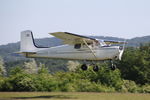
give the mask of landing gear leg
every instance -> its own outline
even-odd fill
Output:
[[[116,65],[114,64],[112,60],[111,61],[111,68],[110,66],[111,70],[115,71],[114,70],[116,69]]]

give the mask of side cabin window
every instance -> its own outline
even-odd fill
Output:
[[[80,49],[81,48],[81,44],[75,44],[74,47],[76,49]]]
[[[99,40],[99,46],[102,47],[106,47],[107,45],[103,40]]]
[[[76,49],[80,49],[81,47],[84,48],[89,48],[87,46],[88,45],[90,48],[95,48],[99,47],[100,43],[98,42],[96,43],[86,43],[88,44],[86,45],[85,43],[79,44],[75,44],[74,47]]]

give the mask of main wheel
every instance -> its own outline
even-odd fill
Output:
[[[93,67],[93,71],[98,72],[99,68],[97,65],[94,65]]]
[[[85,64],[84,63],[81,67],[82,70],[87,70],[87,65]]]
[[[111,69],[111,70],[115,70],[116,69],[116,65],[112,64]]]

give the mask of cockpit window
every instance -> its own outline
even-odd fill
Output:
[[[75,44],[74,47],[76,49],[80,49],[81,48],[81,44]]]
[[[103,40],[99,40],[100,46],[107,46],[105,42]]]

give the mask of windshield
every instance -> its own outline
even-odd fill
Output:
[[[98,40],[100,44],[100,46],[107,46],[107,44],[102,40]]]

